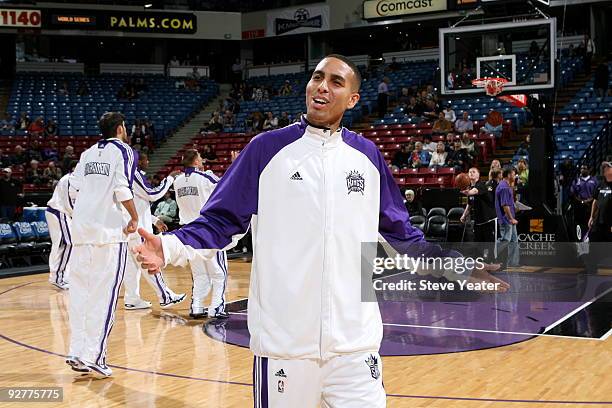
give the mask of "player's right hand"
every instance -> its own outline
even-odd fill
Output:
[[[132,217],[128,223],[128,225],[124,228],[124,232],[127,236],[127,234],[135,233],[138,227],[138,219],[133,219]]]
[[[164,263],[164,257],[162,243],[160,237],[148,232],[142,228],[138,228],[138,234],[143,238],[143,243],[134,248],[134,253],[137,254],[137,260],[143,268],[147,270],[149,274],[155,274],[159,272]]]

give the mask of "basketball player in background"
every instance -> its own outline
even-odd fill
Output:
[[[230,248],[252,224],[254,249],[249,296],[248,325],[251,336],[250,347],[254,355],[254,407],[357,407],[382,408],[387,404],[382,382],[382,361],[378,353],[383,331],[378,303],[361,301],[361,245],[365,242],[376,242],[380,234],[403,253],[416,249],[426,256],[442,256],[441,247],[426,242],[421,231],[411,226],[399,189],[375,144],[340,125],[344,112],[358,104],[361,79],[358,68],[344,56],[330,54],[317,65],[306,88],[307,114],[297,123],[261,134],[253,138],[226,172],[196,220],[167,235],[155,236],[139,229],[146,242],[136,249],[143,266],[153,272],[166,263],[183,265],[198,256],[212,257],[216,251]],[[489,281],[497,280],[484,269],[471,273]]]
[[[190,261],[193,282],[192,291],[192,300],[190,308],[190,316],[195,319],[204,318],[205,316],[223,319],[230,316],[225,310],[225,292],[227,277],[227,257],[225,251],[218,251],[212,260],[208,260],[198,256]],[[178,175],[174,183],[174,187],[179,213],[180,225],[186,225],[200,217],[200,211],[208,200],[219,180],[212,172],[204,172],[200,171],[204,162],[196,149],[188,149],[183,156],[184,173]],[[204,309],[204,300],[212,290],[210,306]]]
[[[50,271],[49,282],[58,288],[64,290],[69,288],[69,274],[70,270],[69,263],[72,252],[71,219],[74,200],[76,193],[70,184],[71,172],[61,178],[56,185],[52,197],[47,203],[45,214],[52,245],[49,257],[49,267]]]
[[[174,175],[180,172],[174,172],[169,175],[156,187],[151,186],[146,176],[145,171],[148,167],[149,162],[148,155],[142,152],[138,154],[134,151],[134,156],[138,156],[138,168],[134,174],[133,192],[134,196],[134,203],[138,214],[139,226],[149,232],[153,232],[152,226],[154,223],[160,231],[166,231],[167,227],[164,222],[151,214],[151,203],[161,199],[171,187],[174,180]],[[124,283],[125,290],[124,305],[127,310],[146,309],[151,307],[151,302],[144,300],[140,297],[140,285],[141,269],[136,260],[136,256],[131,250],[141,243],[141,237],[135,232],[129,236],[128,247],[130,254],[126,268]],[[152,275],[144,271],[143,276],[156,293],[161,308],[168,308],[183,301],[186,297],[185,293],[176,294],[167,286],[162,272]],[[124,208],[124,222],[128,222],[130,217],[129,213]]]
[[[73,174],[72,184],[79,192],[73,211],[73,253],[70,298],[70,324],[71,332],[69,356],[66,361],[75,371],[84,372],[92,371],[104,377],[110,376],[113,372],[106,364],[107,341],[114,323],[116,306],[126,267],[128,234],[135,232],[138,225],[138,216],[133,200],[132,185],[136,165],[131,147],[126,143],[128,139],[123,114],[116,112],[107,112],[100,119],[99,126],[103,139],[83,152]],[[129,213],[130,218],[126,225],[123,218],[122,207]]]

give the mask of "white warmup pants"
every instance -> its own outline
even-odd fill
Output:
[[[209,261],[199,257],[190,262],[193,282],[192,291],[192,298],[191,309],[203,307],[204,300],[212,288],[212,293],[210,306],[208,310],[210,316],[225,310],[225,293],[227,281],[227,257],[225,251],[218,251],[214,258]]]
[[[283,360],[255,356],[253,370],[254,408],[285,408],[289,407],[310,408],[384,408],[386,404],[386,396],[382,381],[382,361],[378,353],[361,352],[337,356],[325,361],[313,359]]]
[[[171,297],[175,294],[167,285],[161,272],[154,275],[149,274],[147,271],[142,269],[139,264],[133,251],[135,247],[141,244],[141,240],[139,236],[128,241],[128,248],[129,254],[126,267],[124,282],[125,293],[124,300],[124,304],[134,304],[140,297],[140,277],[142,275],[155,292],[160,303],[165,303],[170,301]]]
[[[49,281],[60,284],[69,282],[70,268],[69,263],[72,252],[71,230],[71,218],[59,211],[48,207],[45,212],[45,216],[47,223],[52,245],[49,257],[49,268],[50,270]]]
[[[107,342],[115,320],[115,311],[120,289],[123,280],[128,253],[126,242],[114,244],[98,245],[74,245],[73,250],[72,272],[70,286],[70,322],[71,334],[69,355],[77,357],[83,361],[106,367]]]

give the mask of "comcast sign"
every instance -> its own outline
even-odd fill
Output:
[[[447,9],[447,0],[368,0],[363,3],[365,19],[371,19],[394,16],[398,16],[422,13],[438,11],[442,11]]]

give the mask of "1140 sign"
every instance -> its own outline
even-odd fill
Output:
[[[0,27],[41,27],[41,15],[40,11],[36,10],[5,9],[0,9]]]

